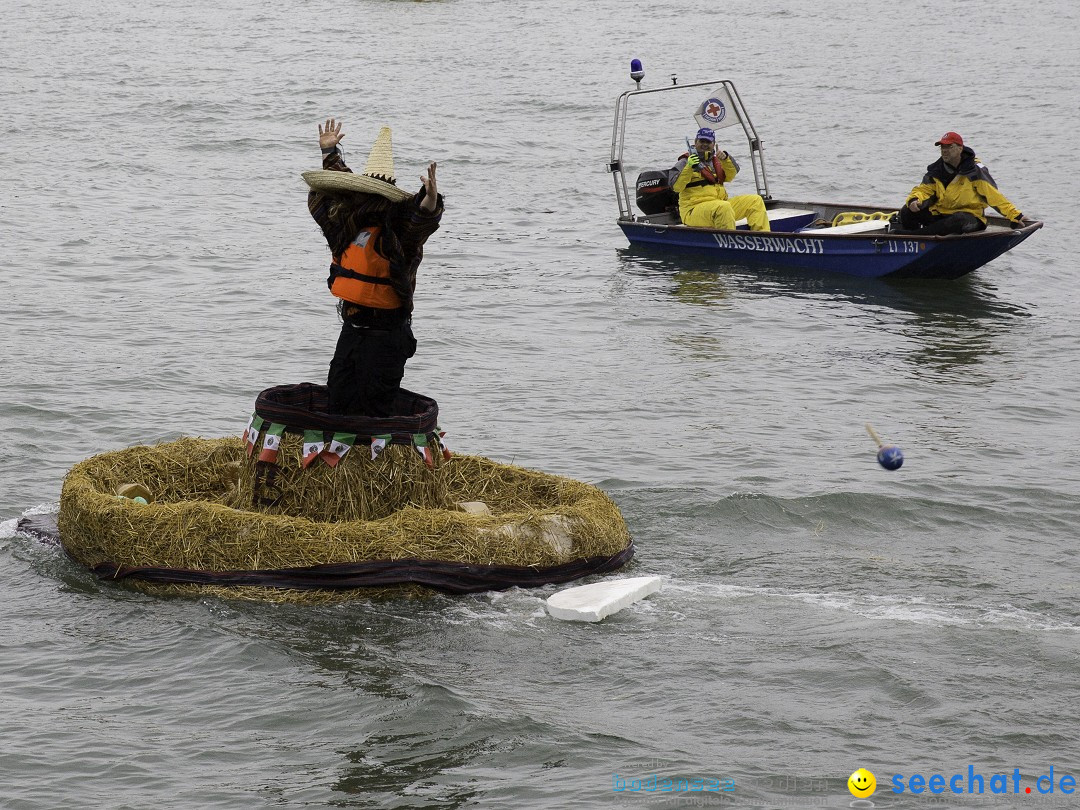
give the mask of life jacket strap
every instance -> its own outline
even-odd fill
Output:
[[[330,274],[327,280],[328,288],[332,288],[334,280],[339,277],[349,278],[369,283],[389,285],[392,285],[392,281],[388,278],[361,274],[346,268],[333,261],[330,266]]]

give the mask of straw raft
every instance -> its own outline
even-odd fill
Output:
[[[276,498],[252,503],[260,488],[266,490],[266,469],[247,453],[243,438],[184,439],[154,446],[139,446],[95,456],[74,466],[63,482],[58,523],[62,546],[72,558],[104,576],[127,576],[136,587],[156,593],[205,592],[283,601],[322,601],[371,591],[329,585],[315,577],[299,586],[283,585],[221,588],[217,583],[223,572],[253,573],[337,566],[367,574],[372,563],[384,564],[374,584],[387,585],[387,570],[401,572],[400,584],[419,582],[439,589],[441,580],[416,578],[416,567],[422,564],[454,577],[457,566],[475,580],[468,588],[446,586],[452,593],[482,590],[484,567],[505,572],[519,566],[537,574],[531,584],[560,581],[618,567],[633,554],[627,526],[614,503],[599,489],[575,480],[501,464],[474,456],[436,457],[430,469],[414,447],[390,445],[373,461],[367,446],[355,446],[335,467],[319,464],[301,468],[302,440],[285,434],[271,481]],[[125,483],[138,482],[152,494],[147,505],[115,494]],[[515,577],[490,580],[493,589],[520,583]],[[485,503],[487,514],[465,511],[474,502]],[[188,572],[189,579],[169,579],[169,572]],[[344,578],[346,586],[360,580]]]

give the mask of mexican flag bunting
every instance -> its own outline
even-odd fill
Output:
[[[251,418],[245,431],[245,437],[248,457],[251,455],[258,440],[258,437],[265,423],[263,419],[253,412]]]
[[[335,433],[329,446],[320,453],[320,457],[331,467],[336,467],[341,460],[349,450],[356,440],[356,434],[352,433]]]
[[[325,443],[322,431],[305,430],[304,433],[304,441],[303,445],[301,466],[305,468],[309,467],[320,455],[324,449]]]
[[[371,460],[375,460],[392,440],[392,436],[388,434],[372,436],[371,445]]]
[[[436,426],[436,433],[441,451],[444,460],[450,460],[451,456],[451,452],[449,451],[447,443],[444,441],[445,433],[439,426]]]
[[[424,434],[413,434],[412,439],[414,447],[423,460],[425,465],[429,468],[434,468],[433,459],[431,450],[427,442],[427,436]]]
[[[281,443],[281,438],[285,428],[284,424],[271,423],[267,429],[264,437],[262,449],[257,460],[264,462],[276,463]]]

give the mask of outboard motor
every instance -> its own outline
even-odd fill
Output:
[[[636,182],[636,202],[641,211],[647,214],[660,214],[677,206],[678,200],[677,195],[671,190],[671,170],[645,170],[640,173]]]

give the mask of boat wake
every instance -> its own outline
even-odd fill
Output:
[[[818,593],[763,587],[672,582],[667,588],[672,593],[681,590],[703,596],[707,591],[713,598],[769,600],[775,607],[777,602],[808,605],[829,613],[839,612],[851,614],[874,621],[899,622],[938,627],[948,626],[1048,632],[1080,632],[1080,625],[1054,619],[1042,613],[1017,607],[1009,603],[988,604],[951,602],[927,597],[833,591]]]

